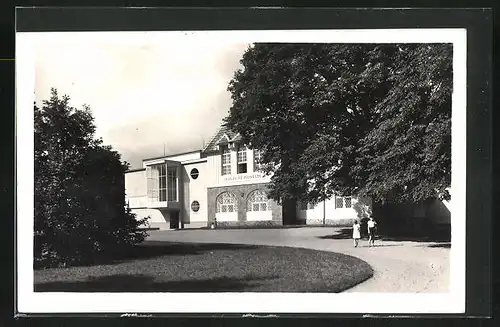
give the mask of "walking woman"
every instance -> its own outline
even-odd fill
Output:
[[[373,216],[370,216],[370,218],[368,222],[367,223],[369,238],[369,246],[374,246],[375,235],[375,231],[376,223],[373,218]]]
[[[354,247],[357,247],[359,242],[360,237],[361,239],[360,232],[360,225],[357,220],[355,220],[353,226],[353,237],[352,235],[354,242]]]

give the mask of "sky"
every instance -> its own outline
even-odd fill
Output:
[[[60,95],[67,94],[73,107],[80,108],[86,103],[91,109],[96,123],[96,136],[121,153],[122,159],[131,163],[131,168],[142,167],[142,159],[201,149],[217,130],[232,104],[227,87],[235,71],[241,67],[240,60],[248,45],[247,43],[207,42],[197,39],[137,44],[110,44],[103,42],[91,42],[87,41],[78,42],[37,44],[35,51],[35,100],[38,105],[50,97],[50,88],[55,87]]]

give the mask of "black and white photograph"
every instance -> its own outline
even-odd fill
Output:
[[[464,29],[377,30],[72,32],[17,33],[18,115],[29,118],[18,122],[18,170],[33,172],[20,174],[18,187],[34,195],[18,206],[19,299],[27,299],[23,307],[32,312],[333,312],[461,313],[465,306],[465,218],[466,34]]]

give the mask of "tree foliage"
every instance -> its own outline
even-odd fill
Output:
[[[314,202],[331,197],[334,193],[366,195],[377,201],[419,201],[431,197],[450,198],[447,190],[451,181],[451,127],[452,47],[447,44],[256,44],[246,50],[241,61],[244,68],[236,72],[228,87],[234,103],[226,120],[228,126],[241,134],[243,141],[264,151],[263,162],[269,164],[266,172],[273,172],[270,196],[275,199],[299,198]]]
[[[68,264],[92,261],[96,256],[114,254],[144,240],[146,234],[138,228],[145,220],[137,220],[125,205],[124,174],[129,165],[120,161],[120,155],[109,146],[103,146],[101,140],[95,138],[95,127],[90,108],[77,109],[70,107],[68,96],[59,97],[56,90],[52,89],[50,100],[44,101],[42,107],[34,106],[35,152],[35,210],[34,214],[35,258],[39,265]]]

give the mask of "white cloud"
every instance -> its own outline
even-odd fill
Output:
[[[217,128],[229,109],[231,101],[227,86],[234,73],[240,67],[239,60],[249,44],[211,42],[199,39],[179,40],[175,42],[135,44],[110,44],[79,39],[77,33],[71,42],[38,43],[36,50],[36,76],[35,97],[38,104],[49,97],[51,87],[57,87],[59,94],[69,94],[72,106],[79,107],[86,103],[91,107],[97,128],[97,134],[116,149],[136,168],[143,157],[163,155],[163,143],[168,152],[187,151],[201,148],[203,140],[207,141]]]

